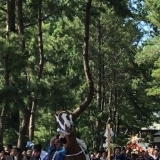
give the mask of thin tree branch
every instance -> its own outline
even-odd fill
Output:
[[[50,17],[55,13],[57,12],[55,11],[50,14],[46,16],[40,20],[42,22],[49,18]],[[33,22],[35,23],[32,23],[24,25],[24,28],[26,28],[37,24],[37,22]]]
[[[43,45],[42,30],[42,16],[41,18],[42,11],[42,7],[41,9],[42,5],[42,0],[39,0],[38,11],[38,41],[39,45],[38,43],[39,47],[39,70],[37,76],[38,80],[40,80],[42,76],[43,69],[44,63],[44,58]]]
[[[74,110],[72,116],[73,120],[77,119],[81,113],[83,113],[87,107],[88,107],[92,100],[94,95],[94,86],[91,74],[89,63],[89,39],[90,23],[90,12],[91,8],[92,0],[88,0],[86,4],[85,25],[84,41],[83,48],[83,63],[85,75],[88,86],[88,93],[84,101],[81,103],[79,107]]]

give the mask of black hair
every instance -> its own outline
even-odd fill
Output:
[[[114,148],[115,149],[113,150],[118,149],[121,151],[121,147],[118,146]]]
[[[39,152],[41,152],[42,148],[43,147],[39,144],[35,144],[33,147],[33,150],[35,150]]]
[[[6,145],[7,148],[12,149],[13,148],[12,144],[10,144]]]

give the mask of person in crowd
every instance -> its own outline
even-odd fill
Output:
[[[34,143],[30,141],[27,141],[26,148],[26,150],[32,150],[33,146],[34,146]]]
[[[32,155],[32,150],[27,150],[27,159],[30,160],[30,159]]]
[[[149,152],[150,159],[153,159],[150,157],[153,157],[154,149],[153,147],[152,147],[148,149],[148,154]]]
[[[120,159],[123,160],[130,160],[130,155],[126,153],[128,152],[127,151],[125,147],[122,147],[121,154],[120,155]]]
[[[120,147],[115,147],[114,150],[114,154],[112,158],[112,160],[120,160],[119,155],[120,157],[121,149]]]
[[[95,159],[93,160],[100,160],[100,159],[102,155],[100,151],[97,151],[95,154]]]
[[[4,151],[5,151],[5,155],[6,155],[10,156],[11,150],[12,152],[12,146],[13,148],[12,144],[7,144],[9,145],[5,146]]]
[[[21,150],[19,149],[21,148],[13,147],[10,153],[10,156],[8,156],[7,155],[6,160],[17,160]]]
[[[27,160],[27,151],[23,151],[22,154],[22,160]]]
[[[65,159],[66,151],[63,146],[63,141],[60,139],[56,139],[55,141],[56,151],[52,159],[57,160],[64,160]]]
[[[30,160],[30,157],[32,157],[27,154],[27,151],[23,151],[22,154],[22,160]]]
[[[13,156],[13,159],[16,160],[18,159],[19,154],[21,154],[21,149],[17,147],[13,147],[11,152],[10,155]]]
[[[157,149],[156,148],[153,152],[153,159],[155,160],[159,160],[160,156],[159,158],[159,150]]]
[[[5,160],[6,158],[6,157],[3,150],[0,152],[0,160]]]
[[[123,152],[121,152],[121,147],[115,147],[114,150],[114,155],[112,159],[113,160],[126,160],[126,157],[123,150]],[[127,151],[125,151],[125,152],[126,152]]]
[[[93,152],[90,156],[90,159],[93,160],[95,159],[95,154]]]
[[[104,151],[102,154],[102,158],[101,156],[100,160],[107,160],[107,153]]]
[[[33,147],[32,155],[31,160],[41,160],[40,155],[41,155],[41,151],[42,149],[40,144],[35,144]]]
[[[58,138],[57,137],[53,137],[50,141],[50,146],[48,154],[46,158],[44,159],[47,160],[52,160],[53,157],[55,152],[56,152],[56,146],[55,142]]]
[[[44,152],[40,144],[35,144],[33,147],[32,155],[31,159],[38,160],[36,159],[45,160],[45,158],[46,158],[48,154],[45,150]]]

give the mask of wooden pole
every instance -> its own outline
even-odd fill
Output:
[[[106,125],[107,139],[106,144],[108,147],[107,146],[108,150],[108,160],[110,160],[111,154],[110,142],[111,138],[110,131],[110,124],[106,124]]]

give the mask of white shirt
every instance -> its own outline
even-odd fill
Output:
[[[40,155],[40,159],[43,160],[44,160],[44,157],[45,159],[48,154],[47,152],[42,150]]]

